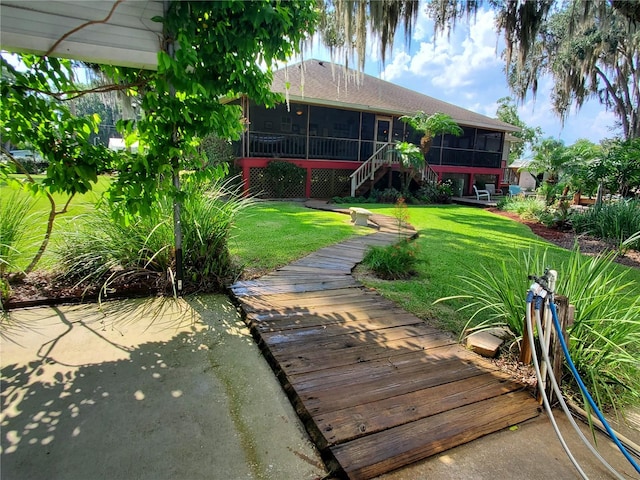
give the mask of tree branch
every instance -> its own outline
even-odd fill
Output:
[[[107,16],[101,20],[92,20],[78,26],[71,30],[66,33],[56,41],[50,49],[45,53],[45,57],[50,55],[60,44],[62,42],[70,36],[80,30],[90,25],[99,24],[108,22],[117,7],[124,0],[116,0]]]
[[[120,84],[114,84],[104,85],[84,90],[72,90],[60,92],[52,92],[30,87],[26,87],[25,90],[49,96],[61,101],[69,101],[91,93],[104,93],[112,91],[120,91],[135,87],[145,86],[146,82],[142,80],[137,82],[119,85]]]
[[[622,124],[625,137],[628,140],[630,132],[630,127],[628,119],[624,112],[626,112],[624,103],[623,102],[616,93],[615,89],[611,84],[609,80],[599,67],[594,65],[594,70],[596,73],[602,80],[605,83],[606,89],[609,94],[615,101],[617,110],[621,113],[620,117]]]

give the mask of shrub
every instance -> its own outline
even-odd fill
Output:
[[[24,195],[20,195],[17,191],[10,194],[6,193],[0,195],[0,278],[17,269],[16,261],[20,258],[21,252],[17,249],[20,243],[30,225],[30,220],[31,216],[29,213],[35,202],[34,198]]]
[[[290,162],[284,161],[274,160],[269,162],[265,170],[265,175],[271,189],[276,198],[284,198],[289,192],[299,190],[304,183],[306,173],[305,169],[301,168]]]
[[[570,340],[569,345],[570,353],[587,387],[601,407],[610,406],[618,407],[629,402],[637,402],[640,398],[640,365],[637,360],[640,355],[640,297],[637,293],[637,286],[625,280],[625,273],[617,269],[611,254],[594,257],[582,256],[576,246],[567,262],[555,267],[559,273],[557,292],[568,297],[575,308],[574,325],[569,329]],[[526,306],[525,297],[529,282],[528,274],[543,272],[548,266],[546,251],[542,253],[529,251],[520,260],[514,257],[502,262],[501,268],[489,270],[484,268],[467,276],[460,276],[460,295],[438,299],[437,303],[453,299],[461,299],[467,302],[458,310],[470,312],[470,318],[464,330],[465,334],[476,331],[497,327],[508,327],[516,340],[521,339]],[[629,293],[635,296],[629,301]]]
[[[446,180],[437,184],[427,183],[425,185],[421,186],[416,195],[419,200],[426,203],[441,204],[446,204],[451,203],[451,199],[453,195],[453,188],[451,180]]]
[[[78,217],[76,229],[65,232],[60,243],[56,248],[56,253],[60,259],[61,272],[64,278],[74,281],[78,284],[98,284],[105,281],[113,272],[130,272],[137,271],[160,272],[166,271],[172,262],[170,247],[173,241],[173,235],[169,203],[165,202],[158,204],[151,215],[139,216],[133,221],[127,224],[114,220],[114,213],[110,204],[104,204],[92,213]]]
[[[125,275],[143,274],[152,272],[166,273],[175,268],[173,251],[174,239],[172,216],[172,205],[168,200],[158,204],[152,215],[141,217],[128,224],[116,222],[110,207],[106,205],[86,217],[75,231],[67,233],[58,249],[63,275],[79,284],[86,282],[93,284],[114,280]],[[187,180],[184,184],[185,197],[182,214],[183,248],[183,266],[186,280],[194,287],[208,290],[219,289],[236,273],[227,246],[234,217],[248,202],[228,188],[229,181],[218,182],[206,187]]]
[[[207,291],[218,290],[222,288],[239,273],[239,268],[233,262],[228,248],[228,244],[233,223],[238,213],[244,208],[251,204],[251,199],[242,199],[240,189],[233,187],[230,181],[216,183],[212,186],[204,187],[196,185],[192,186],[184,203],[183,234],[185,276],[200,289]]]
[[[583,212],[575,212],[571,218],[572,225],[576,233],[585,233],[614,243],[619,246],[627,239],[640,230],[640,200],[620,200],[622,201],[606,204],[595,205]],[[640,241],[631,242],[627,247],[640,250]]]
[[[514,197],[507,197],[500,201],[499,208],[506,211],[513,212],[517,214],[524,219],[530,219],[528,220],[538,219],[542,213],[546,211],[546,205],[544,201],[534,197],[526,197],[516,196]]]
[[[401,192],[396,189],[391,187],[384,190],[379,193],[377,200],[381,203],[395,203],[403,196]]]
[[[369,247],[363,259],[362,263],[372,271],[380,278],[388,280],[396,280],[409,278],[416,274],[415,270],[418,260],[416,253],[417,246],[406,239],[396,244],[388,246],[375,246]]]

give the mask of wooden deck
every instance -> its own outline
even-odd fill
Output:
[[[464,349],[453,339],[359,284],[351,275],[352,268],[358,263],[369,245],[385,245],[416,234],[413,230],[396,231],[395,219],[374,215],[371,219],[381,227],[376,233],[328,247],[256,280],[238,282],[230,288],[244,312],[247,323],[332,473],[354,479],[365,479],[374,477],[531,418],[538,414],[538,404],[524,388],[496,370],[490,362]]]

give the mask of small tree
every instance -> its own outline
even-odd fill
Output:
[[[542,133],[541,127],[529,127],[521,120],[518,114],[516,105],[514,101],[511,97],[503,97],[498,100],[498,108],[496,112],[497,119],[520,128],[520,132],[513,132],[511,135],[520,139],[522,142],[511,143],[509,155],[509,165],[516,160],[521,158],[527,146],[532,147],[538,140]]]
[[[402,170],[400,173],[401,185],[401,189],[404,194],[408,188],[411,177],[414,173],[426,164],[425,156],[419,147],[409,142],[399,142],[391,152],[396,154],[401,166]]]
[[[439,112],[429,115],[421,111],[412,116],[401,116],[400,119],[411,126],[415,130],[423,133],[420,143],[420,147],[425,159],[432,145],[434,137],[441,134],[451,134],[459,136],[463,133],[462,128],[457,124],[453,118],[446,114]]]

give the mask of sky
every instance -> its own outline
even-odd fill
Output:
[[[375,49],[370,49],[365,63],[365,73],[470,110],[495,118],[499,98],[511,96],[504,73],[504,62],[500,56],[505,44],[496,32],[492,11],[479,11],[475,21],[459,21],[449,37],[445,34],[434,37],[433,24],[422,8],[408,48],[401,35],[383,66]],[[602,139],[614,137],[620,132],[614,129],[615,117],[602,106],[597,99],[586,101],[579,113],[572,109],[563,126],[560,119],[552,110],[550,95],[552,84],[549,78],[539,79],[538,93],[535,99],[530,96],[521,103],[517,103],[519,118],[529,126],[542,128],[544,138],[550,137],[562,140],[567,146],[584,137],[596,144]],[[315,58],[321,60],[330,60],[329,52],[321,46],[319,41],[313,41],[314,48],[305,54],[305,58]]]

